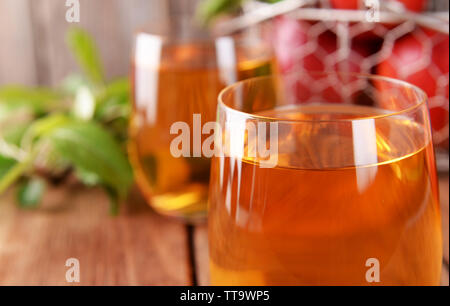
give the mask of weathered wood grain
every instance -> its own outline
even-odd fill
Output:
[[[443,243],[443,255],[444,259],[448,267],[449,259],[449,175],[443,175],[440,179],[440,199],[441,209],[442,221]]]
[[[0,86],[10,84],[18,84],[33,85],[36,81],[36,76],[34,50],[31,22],[30,21],[30,13],[29,0],[2,0],[0,3]]]
[[[444,266],[442,270],[441,279],[441,286],[449,286],[449,274],[448,267]]]
[[[108,215],[108,201],[103,193],[96,189],[88,190],[73,186],[65,188],[53,189],[45,200],[45,207],[35,211],[19,211],[12,203],[12,194],[0,197],[0,285],[71,285],[66,282],[65,274],[68,269],[65,265],[67,258],[78,258],[80,263],[80,285],[188,285],[192,284],[189,260],[186,227],[182,224],[154,214],[139,197],[132,197],[120,216],[114,218]]]
[[[200,225],[195,228],[194,237],[194,242],[195,260],[196,260],[195,264],[197,280],[198,285],[202,286],[206,286],[210,284],[209,265],[208,240],[208,235],[207,226],[205,223],[204,225]]]
[[[65,18],[67,8],[64,1],[41,0],[31,2],[34,39],[36,46],[36,56],[38,60],[38,66],[39,84],[56,85],[67,75],[77,70],[76,64],[70,53],[65,40],[67,30],[73,26],[81,27],[91,33],[99,47],[107,76],[111,78],[128,75],[133,38],[133,33],[135,29],[148,22],[158,23],[162,22],[163,14],[161,14],[165,1],[149,0],[80,0],[80,23],[68,23]]]
[[[87,190],[76,185],[70,185],[63,188],[53,188],[46,197],[44,207],[36,211],[28,211],[18,210],[13,204],[12,194],[0,197],[0,285],[67,285],[65,278],[67,268],[64,264],[68,258],[78,258],[80,262],[82,285],[173,285],[192,284],[191,273],[194,267],[198,285],[209,285],[208,241],[206,225],[196,226],[194,230],[194,241],[195,267],[190,266],[186,228],[183,224],[154,214],[137,195],[131,198],[119,217],[111,218],[108,214],[107,199],[102,192],[96,189]],[[448,193],[447,176],[441,179],[441,193],[444,197]],[[442,276],[442,285],[448,285],[448,272],[445,264]],[[448,201],[442,201],[443,215],[448,217]],[[444,232],[448,232],[448,223],[443,222]],[[448,239],[446,243],[448,249]]]

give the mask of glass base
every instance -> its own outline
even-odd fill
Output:
[[[166,193],[159,195],[153,195],[148,201],[150,206],[158,213],[165,216],[173,217],[189,224],[197,224],[205,222],[207,218],[207,193],[203,190],[204,186],[199,185],[198,188],[188,188],[190,189],[175,193]]]

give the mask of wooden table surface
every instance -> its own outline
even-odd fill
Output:
[[[0,197],[0,285],[73,285],[66,282],[66,260],[70,258],[78,258],[80,267],[80,285],[205,285],[209,284],[207,234],[206,225],[188,226],[174,220],[157,215],[149,209],[143,200],[134,192],[118,217],[109,217],[107,197],[98,189],[86,189],[73,182],[60,187],[51,189],[44,200],[44,204],[39,210],[33,211],[20,210],[14,205],[12,192]],[[444,250],[442,284],[448,286],[449,282],[448,266],[449,258],[449,179],[448,175],[440,177],[440,184],[444,239]]]

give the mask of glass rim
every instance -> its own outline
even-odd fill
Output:
[[[422,107],[427,105],[428,97],[424,90],[423,90],[417,86],[405,81],[389,77],[372,74],[345,72],[335,71],[331,72],[311,71],[305,71],[288,72],[287,76],[298,75],[302,73],[326,75],[338,75],[353,76],[353,77],[385,81],[391,84],[395,84],[406,88],[407,87],[412,89],[421,96],[416,103],[401,110],[389,112],[389,113],[370,116],[364,116],[353,118],[325,119],[290,119],[266,116],[251,113],[239,110],[228,105],[224,102],[224,95],[235,90],[238,87],[253,82],[259,82],[263,80],[274,79],[278,79],[282,78],[282,75],[276,74],[251,78],[234,83],[226,87],[219,93],[218,100],[218,109],[222,108],[250,119],[268,122],[304,123],[337,122],[351,122],[367,120],[372,120],[392,117],[412,112]],[[345,103],[341,105],[350,105]]]

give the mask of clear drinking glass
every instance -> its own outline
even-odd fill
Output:
[[[197,128],[207,121],[215,121],[217,96],[224,87],[244,78],[270,74],[273,66],[270,50],[263,40],[258,30],[253,30],[231,36],[213,37],[195,22],[195,10],[198,0],[166,1],[167,23],[144,29],[136,33],[131,72],[133,100],[133,112],[129,132],[130,139],[129,152],[138,185],[151,206],[161,214],[178,217],[192,222],[206,217],[207,197],[210,169],[210,160],[194,150]],[[188,153],[177,157],[171,150],[171,144],[178,135],[174,123],[186,123],[190,134]],[[200,129],[200,143],[209,135],[203,135]]]
[[[211,280],[213,285],[439,285],[442,259],[442,245],[438,188],[426,95],[422,90],[407,83],[383,77],[335,73],[319,73],[312,76],[300,72],[283,78],[275,76],[256,78],[237,83],[223,90],[219,97],[218,112],[217,155],[213,158],[210,188],[209,233]],[[346,96],[348,86],[354,86],[355,82],[364,82],[364,90]]]

